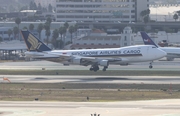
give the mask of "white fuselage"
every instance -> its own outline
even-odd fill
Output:
[[[180,58],[180,48],[172,47],[158,47],[167,53],[167,57]]]
[[[69,61],[73,58],[96,58],[98,62],[102,60],[104,60],[115,61],[111,63],[114,64],[118,63],[117,64],[123,63],[142,62],[151,61],[159,59],[165,56],[166,54],[165,52],[158,48],[152,45],[140,45],[136,46],[131,46],[119,48],[100,49],[93,49],[75,50],[56,50],[41,52],[26,52],[26,56],[33,57],[31,58],[48,59],[51,61],[55,60],[55,62],[61,62],[63,63]],[[59,60],[58,61],[57,58],[58,56],[59,58]],[[56,59],[54,59],[52,58],[56,58]],[[66,59],[69,58],[71,59]],[[71,65],[71,62],[70,63]]]

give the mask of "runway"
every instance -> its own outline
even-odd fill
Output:
[[[45,68],[47,70],[89,70],[90,66],[84,67],[86,66],[73,65],[65,66],[60,63],[56,63],[47,61],[28,61],[26,62],[10,62],[0,63],[0,69],[4,69],[19,70],[42,70],[42,68]],[[154,61],[153,64],[153,68],[151,69],[149,69],[149,62],[136,63],[132,63],[132,64],[127,66],[115,65],[110,65],[107,71],[110,70],[179,70],[180,72],[180,60],[178,59],[173,60],[175,61],[164,61],[166,60],[158,61]],[[100,67],[101,69],[103,68],[101,67]]]
[[[178,76],[91,76],[83,75],[85,76],[74,75],[70,76],[66,75],[62,75],[58,74],[60,75],[0,75],[0,78],[7,77],[13,83],[136,83],[157,84],[180,84],[180,77]],[[4,69],[9,70],[9,69],[13,70],[42,70],[42,68],[45,68],[45,70],[89,70],[89,67],[86,67],[77,65],[63,66],[62,64],[58,63],[51,62],[45,61],[31,61],[29,62],[10,62],[0,63],[0,69]],[[165,71],[169,70],[176,71],[180,70],[180,60],[178,59],[173,60],[175,61],[163,61],[165,60],[160,61],[156,61],[153,63],[155,68],[151,69],[148,68],[149,64],[148,62],[142,63],[137,63],[133,65],[125,66],[114,65],[110,65],[107,71],[110,70],[159,70]],[[0,79],[0,83],[4,81]]]
[[[180,116],[180,99],[166,99],[164,100],[159,100],[137,101],[133,101],[111,102],[54,102],[50,101],[46,102],[40,101],[19,102],[11,101],[0,101],[0,116],[90,116],[95,113],[101,116],[161,116]],[[180,77],[178,76],[118,76],[89,76],[85,75],[81,76],[75,75],[71,76],[63,75],[65,76],[59,75],[4,75],[0,75],[0,78],[6,77],[13,83],[91,83],[98,83],[96,84],[103,83],[110,84],[114,83],[147,84],[180,84]],[[77,66],[63,66],[62,64],[49,62],[45,61],[34,61],[32,62],[16,62],[0,63],[1,66],[0,69],[4,69],[9,70],[7,69],[22,70],[42,70],[43,67],[47,70],[89,70],[89,67]],[[153,69],[148,69],[149,63],[138,63],[134,65],[124,66],[113,65],[109,67],[107,71],[110,70],[164,70],[162,71],[171,70],[180,70],[180,60],[176,60],[171,62],[163,61],[155,61]],[[1,79],[0,83],[9,83]]]
[[[107,102],[100,102],[102,103],[96,102],[95,103],[89,102],[39,102],[34,101],[30,102],[11,102],[13,101],[7,102],[0,102],[0,116],[91,116],[91,114],[100,114],[100,116],[180,116],[180,99],[174,99],[170,100],[159,100],[141,101],[137,101]],[[4,113],[5,115],[1,114]]]

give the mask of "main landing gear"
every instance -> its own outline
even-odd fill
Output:
[[[103,71],[107,71],[105,70],[109,67],[108,66],[104,66]]]
[[[152,69],[153,68],[152,63],[154,61],[150,62],[149,68]]]
[[[93,64],[89,70],[92,71],[97,72],[99,69],[99,67],[96,63],[94,66]],[[105,67],[101,70],[106,71],[106,68],[107,70],[108,66],[103,66]]]
[[[96,65],[92,65],[90,69],[90,71],[98,72],[97,71],[99,70],[99,66],[95,64]]]

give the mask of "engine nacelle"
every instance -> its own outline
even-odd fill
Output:
[[[73,64],[77,64],[80,65],[82,60],[80,59],[82,58],[73,58],[72,61]]]
[[[173,61],[175,59],[172,57],[167,57],[167,61]]]
[[[99,63],[100,66],[108,66],[109,64],[108,60],[101,60]]]

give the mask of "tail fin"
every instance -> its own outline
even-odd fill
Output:
[[[22,30],[21,32],[22,36],[24,39],[26,44],[29,51],[36,51],[40,52],[45,51],[51,51],[51,49],[47,46],[35,36],[30,32],[27,30]]]
[[[140,32],[144,43],[146,45],[153,45],[157,47],[158,47],[158,45],[154,43],[154,41],[145,33],[147,32]]]

